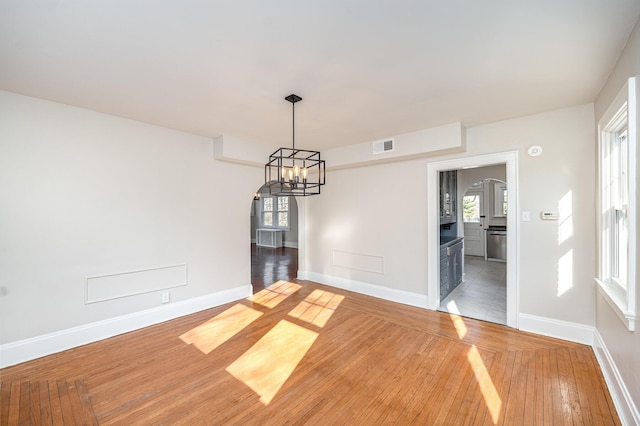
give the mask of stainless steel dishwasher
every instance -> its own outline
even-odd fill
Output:
[[[487,260],[502,261],[506,261],[507,253],[507,234],[506,227],[500,226],[490,226],[487,231]]]

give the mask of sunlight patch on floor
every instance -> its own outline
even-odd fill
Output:
[[[225,311],[180,336],[180,339],[187,344],[191,344],[205,354],[207,354],[224,343],[261,316],[263,313],[241,304],[236,304]]]
[[[460,316],[460,312],[454,300],[450,300],[446,306],[448,311],[452,322],[455,328],[459,338],[462,339],[466,336],[468,330],[464,322],[464,318]]]
[[[317,333],[283,319],[225,370],[244,383],[260,396],[260,401],[267,406],[286,381],[312,345],[318,336],[318,333]]]
[[[291,316],[321,328],[326,324],[344,298],[344,296],[321,290],[315,290],[299,304],[288,314]]]
[[[250,297],[247,300],[271,309],[275,307],[289,296],[297,291],[301,288],[301,285],[286,281],[280,280]]]
[[[474,373],[475,378],[479,386],[485,402],[491,416],[494,425],[498,424],[501,410],[502,402],[498,392],[480,355],[475,345],[472,345],[467,355],[468,361]]]

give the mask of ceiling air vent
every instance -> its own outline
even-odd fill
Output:
[[[373,142],[373,154],[377,154],[394,151],[395,146],[394,145],[394,139],[387,139],[389,140],[385,140]]]

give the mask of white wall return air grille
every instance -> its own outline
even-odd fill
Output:
[[[373,142],[373,154],[380,154],[382,153],[394,151],[395,147],[394,139],[388,139],[386,140],[385,140]]]

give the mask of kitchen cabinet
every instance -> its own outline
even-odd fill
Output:
[[[440,206],[439,214],[440,224],[449,224],[457,222],[457,210],[456,206],[457,202],[457,171],[453,170],[454,171],[445,171],[439,173],[440,181]]]
[[[463,248],[463,237],[451,238],[441,242],[440,251],[440,300],[442,300],[462,282],[463,268],[462,262]]]
[[[440,252],[440,300],[444,299],[449,293],[449,276],[450,262],[449,257],[446,253],[446,247],[441,247]]]

